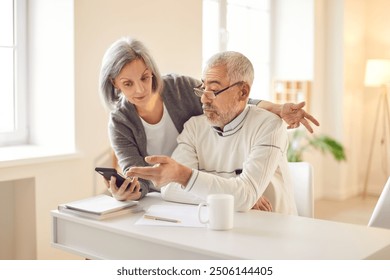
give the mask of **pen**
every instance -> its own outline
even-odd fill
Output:
[[[146,219],[149,219],[161,221],[176,223],[180,223],[180,221],[178,220],[167,218],[155,216],[149,215],[144,215],[145,220]]]

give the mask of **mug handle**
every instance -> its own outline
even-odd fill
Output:
[[[207,220],[202,220],[201,213],[201,208],[204,206],[208,206],[208,204],[204,202],[203,202],[199,204],[198,207],[198,217],[199,221],[203,224],[207,224],[209,222],[208,218]]]

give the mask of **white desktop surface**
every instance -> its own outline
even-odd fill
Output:
[[[275,260],[280,259],[319,260],[323,259],[332,260],[345,259],[349,260],[364,259],[390,259],[390,230],[350,224],[252,210],[245,213],[236,212],[234,219],[234,229],[227,231],[213,231],[206,228],[151,226],[133,225],[144,213],[128,214],[107,220],[99,221],[74,216],[53,210],[51,213],[53,230],[52,237],[52,246],[92,259],[136,259],[140,260],[151,259],[262,259]],[[139,202],[147,209],[149,205],[169,203],[162,200],[158,194],[150,194]]]

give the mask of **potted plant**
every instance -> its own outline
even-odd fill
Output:
[[[299,162],[303,161],[302,157],[304,152],[313,149],[319,150],[323,153],[329,153],[333,156],[336,161],[342,161],[346,160],[344,148],[339,142],[332,138],[326,135],[308,135],[305,130],[297,129],[291,133],[290,142],[287,154],[288,160],[290,162]]]

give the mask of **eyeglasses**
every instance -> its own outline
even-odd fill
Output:
[[[195,95],[199,96],[197,97],[202,97],[203,94],[206,94],[207,97],[211,99],[215,99],[217,96],[230,88],[239,84],[243,83],[243,81],[239,81],[225,88],[215,92],[213,91],[207,91],[203,88],[203,85],[198,86],[200,87],[193,88]]]

